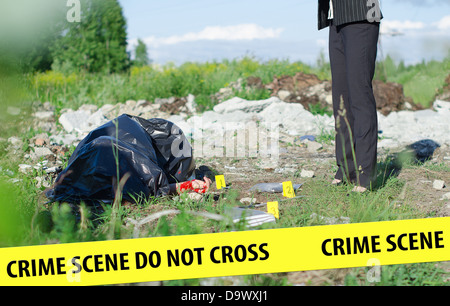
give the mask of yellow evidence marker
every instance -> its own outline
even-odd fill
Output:
[[[279,219],[279,206],[278,202],[268,202],[267,205],[267,212],[275,216],[275,218]]]
[[[289,198],[294,198],[296,196],[294,190],[293,186],[291,181],[287,181],[289,182],[283,182],[283,196]]]
[[[224,175],[219,175],[215,177],[216,182],[216,186],[218,190],[219,190],[226,187],[226,185]]]

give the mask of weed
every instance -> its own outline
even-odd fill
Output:
[[[390,266],[384,266],[380,267],[379,279],[372,282],[368,281],[367,274],[369,268],[359,269],[354,269],[346,276],[345,285],[350,286],[370,285],[375,286],[442,286],[447,284],[444,282],[445,271],[437,265],[433,263],[418,263],[416,264],[410,264]]]

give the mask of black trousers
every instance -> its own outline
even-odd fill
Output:
[[[332,78],[332,89],[334,116],[336,121],[336,159],[339,169],[336,174],[335,179],[346,180],[367,188],[373,187],[376,178],[378,123],[375,98],[373,93],[372,82],[374,76],[377,52],[377,46],[379,34],[379,23],[359,22],[338,26],[330,25],[329,49]]]

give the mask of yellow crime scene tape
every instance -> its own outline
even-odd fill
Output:
[[[84,286],[214,277],[344,268],[372,266],[374,262],[380,265],[390,265],[425,262],[448,261],[450,257],[449,217],[439,218],[364,223],[234,232],[107,241],[8,248],[0,248],[0,285],[41,286],[49,285],[66,286]]]

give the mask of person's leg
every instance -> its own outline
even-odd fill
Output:
[[[329,48],[330,62],[332,77],[332,87],[333,111],[336,124],[335,150],[338,169],[336,174],[334,183],[342,182],[345,179],[350,181],[355,179],[355,170],[352,152],[353,143],[350,136],[352,132],[352,125],[354,120],[349,103],[347,76],[346,59],[343,37],[337,26],[331,24],[329,38]],[[350,128],[340,115],[344,113],[350,125]],[[341,96],[343,102],[341,105]]]
[[[373,187],[376,176],[378,128],[376,105],[375,98],[373,92],[372,83],[374,75],[377,52],[377,46],[379,34],[379,23],[374,23],[364,22],[360,23],[349,24],[342,27],[341,31],[345,48],[347,78],[348,90],[351,112],[354,118],[353,127],[353,135],[355,146],[355,150],[357,170],[357,179],[356,184],[362,187],[368,188]]]

